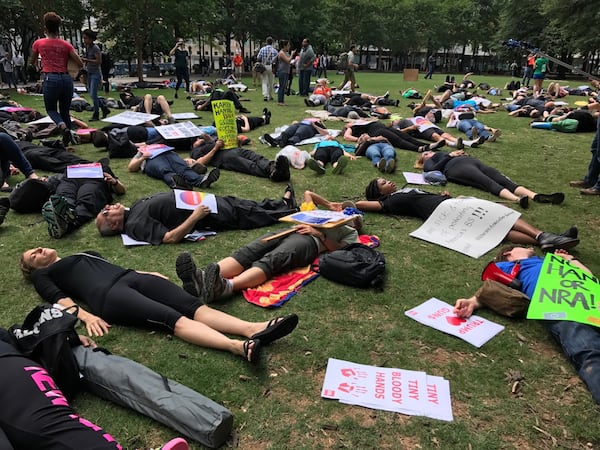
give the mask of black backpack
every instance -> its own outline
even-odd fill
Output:
[[[322,254],[319,258],[319,273],[326,278],[330,280],[338,283],[360,288],[374,288],[383,289],[385,273],[385,259],[383,254],[368,246],[360,243],[355,243],[349,245],[342,249]]]
[[[9,330],[15,340],[18,349],[26,356],[41,364],[48,372],[67,399],[71,400],[79,390],[80,382],[80,375],[78,365],[71,348],[81,344],[74,328],[77,321],[77,310],[72,314],[54,307],[49,304],[43,304],[35,307],[27,316],[23,325],[13,325]]]

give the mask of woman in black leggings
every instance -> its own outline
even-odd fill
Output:
[[[143,272],[123,268],[110,263],[95,252],[78,253],[61,259],[53,249],[39,247],[24,252],[21,257],[21,269],[26,277],[30,277],[39,295],[46,301],[68,307],[75,304],[72,298],[80,299],[88,305],[93,313],[79,308],[78,317],[86,326],[88,333],[92,336],[101,336],[108,332],[111,323],[164,330],[196,345],[228,351],[252,362],[258,361],[261,344],[265,345],[290,333],[296,327],[298,319],[295,314],[267,322],[248,322],[210,308],[160,274]],[[231,339],[222,333],[244,336],[247,340]]]
[[[421,154],[415,163],[415,167],[422,169],[427,172],[432,171],[440,171],[451,181],[456,183],[474,187],[513,202],[519,203],[521,207],[527,208],[529,199],[541,203],[561,204],[564,199],[564,193],[540,194],[515,183],[496,169],[486,165],[476,158],[469,156],[462,149],[451,152],[425,152]]]
[[[404,149],[417,152],[432,151],[445,145],[445,139],[432,144],[426,144],[413,137],[409,134],[402,131],[396,128],[391,128],[378,121],[361,121],[357,123],[350,123],[346,124],[343,137],[345,141],[357,142],[359,137],[364,134],[368,134],[371,137],[384,136],[392,146],[400,149]]]

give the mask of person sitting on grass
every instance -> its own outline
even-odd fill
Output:
[[[320,105],[325,105],[329,99],[332,95],[332,90],[327,86],[328,80],[324,78],[316,80],[316,85],[310,97],[304,100],[306,105],[306,106],[313,107]]]
[[[451,198],[450,194],[446,191],[439,195],[430,193],[416,188],[406,188],[398,190],[395,182],[382,178],[372,180],[367,186],[365,194],[366,200],[357,201],[355,206],[362,211],[415,217],[426,221],[431,215],[439,204]],[[555,249],[569,249],[579,244],[577,227],[572,227],[560,235],[542,231],[519,217],[506,236],[507,240],[516,244],[525,245],[537,245],[544,251],[551,251]]]
[[[261,202],[229,196],[225,197],[216,196],[217,213],[211,213],[210,208],[201,204],[193,210],[177,208],[176,198],[173,191],[155,194],[138,200],[128,209],[119,203],[105,206],[96,217],[96,225],[101,236],[111,236],[123,233],[139,241],[149,242],[153,245],[178,243],[195,230],[210,230],[219,231],[228,230],[253,229],[276,224],[280,218],[298,211],[291,186],[288,185],[282,198],[278,200],[265,199]]]
[[[524,317],[536,288],[544,259],[536,257],[534,249],[517,246],[509,246],[501,249],[495,260],[499,269],[508,274],[512,273],[515,265],[519,263],[520,269],[516,276],[521,282],[521,288],[517,290],[494,281],[489,280],[485,281],[483,286],[470,298],[458,298],[455,304],[454,313],[461,318],[469,318],[475,310],[484,307],[488,307],[500,314],[512,317]],[[574,366],[580,377],[584,381],[596,403],[600,404],[600,335],[598,327],[568,320],[541,320],[542,324],[562,348],[563,352]],[[591,274],[591,270],[565,250],[556,250],[556,254],[567,260],[569,265],[583,270]]]
[[[494,168],[484,164],[478,159],[467,154],[462,150],[456,150],[452,152],[423,152],[415,162],[415,168],[421,169],[426,172],[440,171],[451,181],[456,183],[474,187],[492,194],[509,201],[517,203],[523,208],[527,208],[530,200],[541,203],[561,204],[564,200],[564,193],[539,194],[521,185],[517,184]]]
[[[204,270],[198,269],[189,253],[181,253],[177,259],[176,269],[185,289],[204,303],[210,303],[245,289],[257,287],[274,276],[311,264],[319,254],[343,248],[350,244],[358,242],[358,230],[361,219],[355,219],[354,227],[346,225],[330,228],[317,228],[304,224],[297,224],[291,233],[280,236],[279,232],[268,233],[234,252],[231,256],[225,258],[216,263],[209,264]],[[311,201],[317,205],[323,205],[332,210],[340,211],[342,204],[327,201],[308,190],[305,194],[305,201]]]
[[[170,104],[163,95],[159,95],[155,98],[150,94],[145,94],[143,98],[135,96],[130,92],[123,92],[120,96],[124,104],[128,107],[137,112],[159,115],[159,116],[166,115],[166,122],[171,124],[176,122],[170,109]]]
[[[347,165],[349,160],[356,160],[356,156],[346,151],[344,146],[337,141],[334,137],[330,137],[314,145],[314,149],[311,153],[312,158],[308,159],[306,164],[310,169],[315,171],[318,175],[322,175],[326,173],[325,166],[330,162],[332,166],[332,173],[341,175]]]
[[[102,336],[109,332],[112,323],[119,325],[155,329],[168,332],[192,344],[225,351],[241,356],[249,362],[258,362],[261,347],[292,332],[298,321],[297,316],[293,315],[267,322],[248,322],[208,307],[160,274],[126,269],[111,263],[95,252],[88,251],[61,258],[54,249],[37,247],[21,254],[20,266],[24,276],[30,279],[39,295],[46,301],[52,304],[57,303],[66,308],[76,306],[75,299],[85,302],[92,312],[79,307],[76,315],[85,325],[89,336]],[[246,340],[231,339],[222,333],[244,336]]]

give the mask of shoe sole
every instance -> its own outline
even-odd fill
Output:
[[[220,269],[218,264],[210,264],[206,269],[204,273],[203,300],[207,304],[211,303],[215,301],[214,289],[217,281],[220,281]]]
[[[208,188],[215,182],[219,179],[220,175],[220,171],[217,167],[208,174],[206,179],[202,181],[199,185],[200,188]]]
[[[348,163],[348,158],[343,156],[338,159],[336,167],[333,168],[332,173],[337,175],[342,174],[343,170],[347,167]]]
[[[182,282],[182,287],[186,292],[195,297],[199,297],[201,289],[200,290],[194,276],[197,267],[191,256],[188,252],[184,252],[177,257],[175,266],[177,275]]]
[[[545,252],[558,249],[568,250],[572,248],[577,246],[580,242],[580,240],[578,239],[574,239],[570,241],[569,241],[562,245],[549,244],[541,245],[540,246],[541,250]]]
[[[68,228],[67,224],[61,221],[57,215],[52,203],[48,201],[42,208],[42,215],[47,224],[49,236],[53,238],[58,239],[64,236],[67,232]]]
[[[326,173],[325,169],[315,160],[312,158],[307,161],[307,166],[312,170],[316,172],[318,173],[316,174],[322,175]]]

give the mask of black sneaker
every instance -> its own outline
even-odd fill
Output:
[[[576,239],[578,236],[578,228],[577,226],[573,226],[571,227],[562,233],[558,234],[561,236],[572,238]]]
[[[5,197],[1,198],[0,199],[0,226],[4,222],[5,218],[9,211],[10,207],[10,203],[9,198]]]
[[[226,280],[220,276],[220,268],[218,264],[212,263],[205,268],[204,275],[203,298],[205,304],[209,304],[222,297],[226,290],[227,284],[227,280]]]
[[[208,174],[202,181],[199,185],[198,187],[203,188],[210,188],[211,185],[218,180],[220,176],[220,172],[219,168],[213,168]]]
[[[277,147],[278,145],[278,141],[269,134],[267,133],[263,135],[263,139],[272,147]]]
[[[186,292],[195,297],[199,297],[203,292],[204,283],[203,280],[203,274],[202,270],[198,269],[194,262],[190,253],[188,252],[183,252],[177,257],[176,264],[176,272],[182,283],[182,287]]]
[[[579,239],[575,238],[568,237],[546,232],[542,232],[537,238],[538,243],[541,249],[546,252],[553,251],[557,249],[562,249],[567,250],[576,246],[580,243]]]
[[[288,184],[285,189],[283,199],[290,209],[297,209],[298,207],[297,200],[296,202],[295,196],[295,192],[292,185]],[[289,198],[284,197],[289,191]]]
[[[564,197],[564,193],[555,193],[551,194],[537,194],[533,197],[534,202],[543,203],[560,204],[564,201],[565,195]]]
[[[173,175],[172,178],[172,182],[171,187],[172,189],[193,190],[193,186],[185,180],[182,176],[178,175]]]
[[[42,206],[42,214],[45,221],[47,222],[49,235],[55,239],[59,239],[77,226],[77,218],[73,210],[68,204],[66,200],[62,195],[51,195],[49,200]]]

